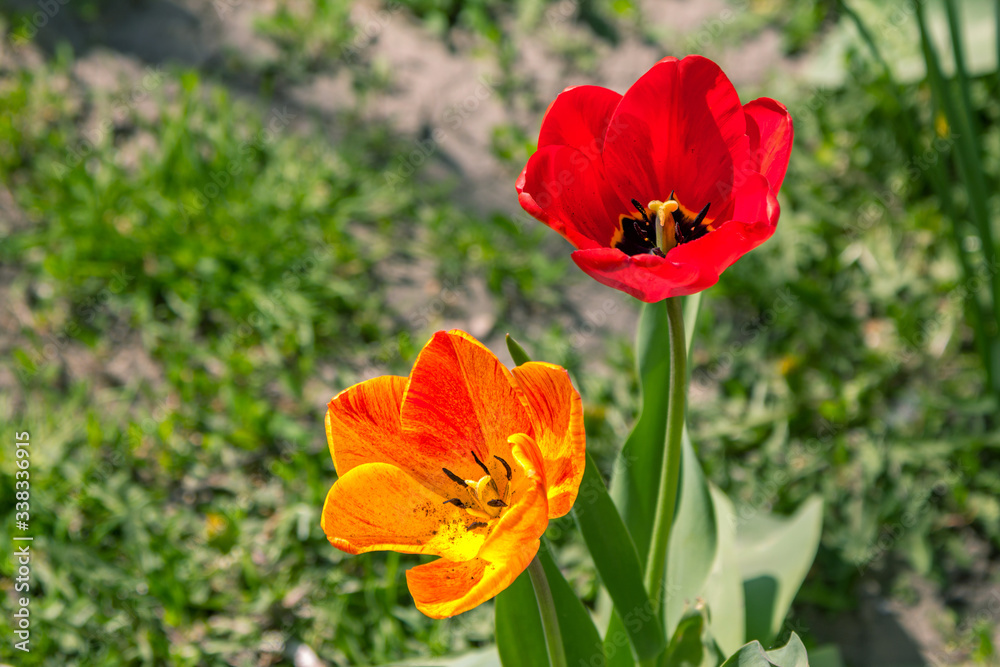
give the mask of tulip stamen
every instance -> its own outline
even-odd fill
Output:
[[[467,532],[471,531],[478,528],[486,527],[489,525],[485,522],[477,521],[470,524],[467,528]]]
[[[470,450],[470,454],[471,453],[477,465],[484,471],[487,476],[492,474],[488,467],[479,459],[475,452]]]
[[[617,248],[631,256],[643,254],[653,254],[660,257],[665,257],[667,252],[678,245],[695,240],[715,229],[714,220],[706,220],[710,206],[709,202],[697,213],[683,206],[673,190],[666,201],[652,200],[644,207],[637,198],[630,200],[637,213],[619,215],[620,227],[615,233],[610,243],[611,247]]]
[[[498,456],[494,455],[494,459],[495,458],[502,464],[505,470],[506,478],[509,482],[512,478],[512,470],[509,464],[502,458]]]
[[[491,500],[486,504],[491,507],[495,507],[500,508],[509,506],[504,500],[498,498]]]
[[[453,498],[445,501],[441,504],[452,504],[461,509],[466,509],[467,505],[458,498]]]
[[[453,481],[463,487],[468,487],[468,483],[460,477],[446,468],[442,468],[443,472]]]

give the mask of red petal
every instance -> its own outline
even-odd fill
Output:
[[[735,204],[732,220],[723,224],[720,228],[694,241],[677,246],[668,253],[667,260],[687,265],[697,265],[701,272],[717,276],[748,252],[761,244],[774,234],[780,210],[777,201],[767,181],[762,175],[754,173],[746,177],[745,183],[733,193]]]
[[[605,131],[615,109],[623,97],[618,93],[600,86],[579,86],[565,89],[551,104],[542,122],[538,140],[538,149],[551,145],[562,145],[580,149],[590,160],[599,159],[603,144]]]
[[[580,151],[571,147],[550,145],[537,151],[529,160],[519,182],[519,201],[527,211],[562,235],[577,248],[595,248],[609,245],[620,226],[619,215],[629,210],[619,199],[605,177],[599,161],[591,161]]]
[[[645,302],[652,303],[669,297],[691,294],[704,290],[717,283],[718,275],[703,275],[698,265],[682,265],[651,254],[631,256],[611,247],[575,251],[571,257],[581,269],[602,284],[621,290]]]
[[[773,192],[777,193],[780,189],[785,175],[793,143],[793,122],[786,108],[781,103],[769,98],[760,98],[746,104],[744,108],[752,161],[757,171],[766,177]]]
[[[664,258],[649,254],[630,257],[618,250],[608,248],[577,251],[571,256],[580,268],[603,284],[622,290],[645,302],[656,302],[665,298],[696,293],[714,285],[722,272],[745,254],[772,236],[780,213],[777,201],[766,179],[758,173],[750,173],[733,193],[733,220],[723,223],[720,228],[694,241],[676,246]]]
[[[745,164],[748,154],[745,115],[734,87],[716,63],[699,56],[689,56],[681,60],[668,58],[655,65],[628,90],[616,110],[606,133],[603,161],[607,177],[623,200],[634,198],[645,204],[654,199],[665,200],[674,190],[678,200],[691,210],[697,211],[710,201],[716,212],[725,208],[734,178],[735,165]]]

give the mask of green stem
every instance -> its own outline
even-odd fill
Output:
[[[532,582],[539,609],[548,650],[550,667],[567,667],[566,659],[560,631],[556,608],[544,569],[537,555],[536,555],[527,568]]]
[[[681,302],[679,296],[665,300],[668,318],[670,354],[670,375],[665,446],[652,537],[645,575],[645,584],[653,604],[658,608],[662,608],[662,594],[666,569],[667,549],[677,501],[681,458],[681,442],[684,425],[686,394],[686,358],[685,335]]]

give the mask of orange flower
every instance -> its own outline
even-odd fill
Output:
[[[549,519],[565,515],[574,503],[585,466],[585,440],[581,401],[564,368],[532,361],[508,371],[489,350],[463,331],[438,332],[420,353],[409,377],[384,376],[357,384],[334,397],[327,408],[326,427],[330,449],[339,478],[329,492],[323,509],[322,526],[332,545],[351,554],[380,550],[436,555],[442,558],[408,570],[407,582],[418,609],[432,618],[446,618],[473,608],[505,589],[530,564]]]

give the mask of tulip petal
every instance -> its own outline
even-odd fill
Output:
[[[456,560],[466,560],[476,557],[485,542],[488,530],[467,530],[474,520],[468,513],[452,504],[444,503],[440,497],[398,467],[385,463],[367,463],[355,467],[338,479],[329,492],[323,510],[321,523],[324,531],[333,546],[352,554],[378,550],[391,550],[405,553],[432,554]]]
[[[636,198],[644,205],[653,199],[664,200],[674,191],[679,201],[689,209],[698,211],[710,203],[713,209],[707,219],[712,220],[726,205],[734,178],[735,165],[746,163],[748,155],[745,115],[737,93],[728,78],[716,64],[700,56],[689,56],[681,60],[668,58],[655,65],[626,92],[609,125],[605,140],[603,160],[605,172],[622,200]]]
[[[766,178],[756,172],[747,176],[744,183],[734,193],[733,219],[722,224],[720,228],[694,241],[677,246],[667,255],[667,260],[687,265],[697,265],[703,273],[717,276],[736,262],[739,258],[771,237],[775,231],[780,209],[777,201]]]
[[[747,124],[747,132],[751,157],[757,171],[766,177],[774,193],[778,193],[783,182],[792,149],[794,133],[792,119],[786,107],[779,102],[769,98],[760,98],[746,104],[744,108]]]
[[[386,462],[400,464],[393,455],[405,449],[402,445],[404,438],[400,424],[400,408],[408,378],[393,376],[381,376],[355,385],[337,394],[329,403],[325,420],[328,443],[337,473],[340,477],[356,466],[371,462]]]
[[[575,148],[581,151],[591,160],[599,159],[604,140],[604,136],[613,113],[622,98],[619,93],[599,86],[584,85],[567,88],[558,96],[549,107],[542,122],[538,139],[538,149],[551,145],[560,145]]]
[[[534,430],[536,442],[544,462],[550,520],[564,515],[573,507],[585,467],[585,439],[582,403],[579,395],[574,388],[566,370],[551,363],[529,362],[512,369],[515,380],[523,392]]]
[[[544,462],[535,441],[521,433],[511,438],[513,459],[521,470],[520,482],[512,497],[511,506],[495,524],[476,558],[461,563],[444,558],[410,569],[406,574],[409,589],[418,609],[432,618],[446,618],[471,609],[501,592],[527,567],[539,548],[539,539],[548,525],[548,508],[545,489]]]
[[[401,408],[400,419],[403,430],[415,444],[409,449],[420,454],[407,468],[423,483],[446,494],[455,487],[442,471],[443,466],[463,479],[479,479],[484,471],[476,464],[473,453],[490,467],[495,477],[503,469],[494,457],[498,456],[510,463],[509,434],[530,432],[530,422],[509,370],[503,366],[492,352],[466,333],[454,330],[436,333],[420,353],[412,370]]]
[[[718,279],[718,274],[703,271],[699,265],[691,263],[683,264],[650,254],[629,256],[619,250],[611,248],[590,249],[573,252],[572,259],[581,269],[600,283],[625,292],[647,303],[653,303],[672,296],[681,296],[696,293],[714,285]]]
[[[505,589],[525,570],[538,549],[540,543],[537,539],[505,561],[494,563],[478,558],[463,562],[440,559],[412,568],[406,572],[407,584],[416,606],[423,614],[436,619],[444,619],[467,611],[492,598]]]
[[[527,211],[563,236],[576,247],[582,249],[609,246],[620,228],[619,216],[631,210],[619,198],[605,176],[600,161],[591,161],[578,149],[565,146],[552,145],[540,149],[529,159],[518,185],[520,202]]]

